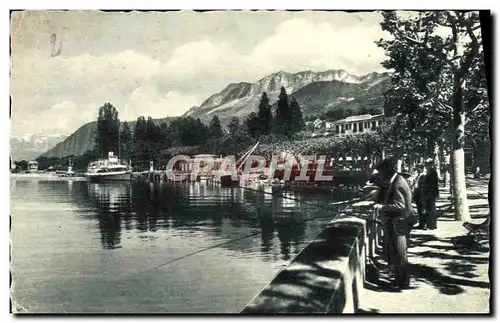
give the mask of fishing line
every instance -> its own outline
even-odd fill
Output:
[[[336,212],[338,210],[332,207],[348,203],[353,203],[367,198],[367,196],[357,197],[359,198],[353,198],[349,200],[342,201],[330,203],[329,205],[321,205],[308,202],[302,200],[298,198],[290,197],[285,195],[285,191],[281,194],[276,194],[274,193],[248,187],[241,186],[237,186],[233,188],[239,188],[243,189],[273,196],[273,197],[286,199],[293,200],[300,203],[307,205],[313,206],[323,210]],[[201,221],[205,219],[205,217],[200,217],[186,227],[189,229],[197,225]]]
[[[262,234],[262,230],[260,230],[257,232],[233,239],[200,249],[182,256],[176,258],[152,267],[129,275],[125,277],[121,278],[122,279],[130,278],[130,277],[145,273],[145,272],[152,271],[189,257],[227,244],[246,239],[255,236]],[[293,224],[278,224],[278,227],[292,227],[293,225],[297,225],[305,223],[309,221],[325,218],[331,218],[332,220],[336,218],[350,207],[351,207],[352,203],[351,203],[341,210],[339,211],[325,206],[317,205],[310,203],[309,204],[319,208],[326,211],[333,211],[337,212],[337,216],[333,216],[330,214],[327,216],[314,217],[306,219],[301,222]],[[251,190],[263,193],[271,194],[273,193],[264,192],[254,189],[249,190]],[[323,225],[318,231],[318,232],[324,229],[328,224]],[[277,197],[292,199],[282,195]],[[249,189],[244,187],[240,186],[236,188]],[[197,224],[195,221],[190,227]],[[304,201],[296,200],[299,202],[304,203]],[[354,202],[356,199],[349,201],[350,202]],[[358,198],[358,201],[364,198]]]
[[[141,271],[132,274],[126,277],[121,278],[124,279],[158,269],[158,268],[166,266],[173,263],[189,257],[227,244],[245,239],[262,234],[262,230],[258,230],[260,231],[240,237],[223,242],[204,248],[198,250],[182,256],[176,258],[163,263]],[[328,216],[316,217],[310,218],[298,223],[292,224],[295,225],[302,224],[312,220],[315,220],[323,218],[333,218],[329,214]],[[279,227],[290,227],[293,225],[288,225],[278,224]],[[349,205],[339,212],[339,214],[343,212],[351,206]],[[327,224],[323,225],[318,231],[322,230]],[[333,219],[337,218],[334,215]]]
[[[271,192],[267,192],[262,190],[251,188],[249,187],[239,186],[235,188],[240,188],[265,194],[270,195],[274,197],[282,198],[296,201],[303,204],[309,205],[328,210],[334,211],[327,206],[318,204],[316,204],[304,201],[298,198],[290,197],[285,195],[286,192],[284,192],[280,195],[275,194]],[[364,198],[362,197],[357,197],[359,198],[355,198],[348,200],[336,202],[334,202],[327,205],[340,205],[351,202],[356,202]]]
[[[262,194],[266,194],[278,198],[293,200],[300,203],[312,206],[316,208],[321,209],[327,211],[337,212],[337,209],[332,207],[337,206],[348,203],[352,203],[368,198],[366,196],[355,198],[348,200],[330,203],[328,206],[311,203],[295,198],[284,195],[284,191],[282,194],[277,194],[270,192],[266,192],[262,190],[241,186],[237,186],[233,188],[239,188],[257,192]],[[204,217],[200,217],[186,227],[190,229],[198,224],[206,218]],[[315,219],[322,219],[321,218],[312,218]]]

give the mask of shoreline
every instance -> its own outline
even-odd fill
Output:
[[[57,181],[83,181],[87,180],[86,177],[82,176],[66,177],[56,175],[58,174],[52,173],[10,173],[9,176],[11,180],[24,179],[43,179]]]

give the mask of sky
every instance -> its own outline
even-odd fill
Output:
[[[72,11],[63,12],[47,11],[13,12],[11,19],[11,136],[23,136],[34,133],[71,133],[87,122],[96,120],[99,107],[108,101],[118,109],[120,120],[131,121],[142,115],[156,118],[181,115],[191,107],[199,105],[211,95],[220,91],[232,82],[253,82],[276,71],[296,72],[305,70],[320,71],[331,69],[342,69],[357,75],[385,71],[380,64],[385,54],[374,42],[387,36],[378,25],[382,15],[375,12],[360,13],[307,11],[295,12],[191,12],[128,12]],[[60,50],[60,55],[50,55]]]

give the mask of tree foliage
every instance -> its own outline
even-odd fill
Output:
[[[59,158],[57,157],[40,157],[36,160],[39,164],[39,170],[43,171],[49,170],[50,167],[53,167],[53,170],[60,171],[66,171],[68,167],[71,159],[73,170],[78,170],[84,172],[87,168],[88,164],[92,161],[100,157],[94,150],[88,150],[84,154],[77,156],[72,155]]]
[[[289,137],[291,133],[290,124],[292,117],[290,106],[288,100],[288,96],[284,87],[282,86],[280,90],[280,94],[278,98],[277,107],[275,117],[273,121],[274,125],[273,126],[274,130],[273,131],[274,133],[281,134],[285,135]]]
[[[259,117],[255,112],[252,112],[247,118],[245,121],[246,128],[249,135],[254,138],[259,138],[263,132],[263,125],[261,121],[262,121]]]
[[[94,150],[98,155],[102,156],[106,156],[108,152],[112,152],[118,155],[119,149],[119,143],[120,121],[118,117],[118,112],[114,106],[110,103],[106,103],[99,108],[97,123],[96,137],[95,141]]]
[[[211,121],[209,126],[209,130],[210,138],[221,138],[223,135],[223,133],[220,121],[217,115],[214,115]]]
[[[366,134],[343,136],[311,138],[300,140],[293,140],[281,138],[274,140],[270,136],[266,140],[262,140],[262,144],[257,147],[256,152],[266,155],[271,155],[286,152],[297,156],[302,155],[326,155],[336,159],[349,157],[354,158],[362,158],[366,157],[369,159],[375,156],[380,156],[383,146],[383,139],[379,133],[366,133]]]
[[[454,203],[457,220],[467,220],[469,216],[465,183],[464,154],[466,124],[472,119],[487,128],[487,121],[484,97],[484,73],[480,72],[483,63],[479,15],[477,12],[430,11],[403,17],[394,12],[383,12],[382,29],[390,33],[392,38],[388,40],[379,40],[378,45],[384,49],[388,59],[383,62],[383,66],[394,71],[392,78],[393,89],[386,94],[386,106],[388,114],[396,114],[395,126],[402,127],[400,132],[393,131],[393,135],[403,137],[402,131],[406,131],[409,141],[421,141],[423,137],[426,141],[419,144],[414,142],[406,146],[427,147],[438,145],[446,145],[450,147],[453,162],[452,175]]]
[[[262,135],[266,135],[270,133],[271,129],[273,116],[272,114],[271,107],[269,103],[269,99],[266,92],[265,91],[262,95],[259,106],[258,111],[258,117],[261,125],[260,134]]]
[[[290,131],[293,135],[305,129],[305,124],[300,106],[299,105],[294,96],[292,99],[290,103]]]
[[[121,127],[120,142],[120,154],[122,159],[127,160],[131,158],[132,157],[133,143],[133,137],[132,132],[128,123],[127,122],[123,122]]]
[[[228,130],[230,135],[235,135],[239,132],[240,128],[240,121],[238,117],[232,117],[228,125]]]
[[[137,118],[135,125],[133,139],[133,151],[132,162],[136,164],[145,161],[147,158],[148,149],[147,122],[144,116],[141,116]]]
[[[210,132],[207,126],[203,124],[199,118],[195,119],[191,117],[176,118],[169,126],[170,132],[169,134],[171,138],[173,146],[177,146],[182,145],[188,146],[199,145],[205,142],[208,137]]]
[[[403,120],[398,125],[417,140],[424,138],[429,141],[441,143],[448,141],[450,132],[454,129],[460,113],[464,108],[466,125],[472,119],[485,125],[488,121],[484,69],[480,43],[479,18],[478,14],[473,12],[420,12],[416,17],[402,18],[395,12],[384,12],[381,27],[392,35],[392,40],[379,40],[378,45],[384,49],[388,58],[382,65],[392,71],[392,88],[385,94],[386,104],[386,115],[399,115]],[[463,134],[458,134],[461,136],[457,142],[463,148]]]

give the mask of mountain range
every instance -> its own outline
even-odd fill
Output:
[[[48,135],[40,133],[34,133],[22,137],[10,136],[10,153],[13,160],[32,160],[36,158],[41,154],[51,149],[59,143],[65,140],[68,136],[68,134],[52,134]]]
[[[253,83],[245,82],[228,84],[221,92],[212,95],[199,106],[192,107],[182,116],[198,118],[202,121],[208,123],[213,116],[217,115],[223,124],[227,123],[231,117],[235,116],[244,119],[252,112],[257,112],[259,103],[263,92],[267,93],[271,104],[275,106],[281,87],[285,88],[290,98],[294,96],[301,108],[304,117],[322,116],[328,111],[343,109],[358,110],[362,108],[383,110],[384,100],[383,94],[390,86],[389,73],[371,73],[361,76],[354,75],[342,70],[329,70],[321,72],[306,71],[295,73],[289,73],[281,71],[269,75]],[[62,157],[70,155],[79,155],[92,148],[95,136],[96,122],[91,122],[84,125],[52,148],[41,155],[47,157]],[[160,122],[168,119],[156,119]],[[132,127],[136,122],[130,122]]]
[[[192,107],[183,115],[199,118],[203,121],[209,121],[215,114],[225,123],[233,116],[243,118],[252,112],[257,111],[262,92],[266,92],[273,105],[279,96],[282,85],[290,97],[295,97],[301,107],[304,116],[316,115],[320,116],[329,110],[341,108],[352,109],[363,107],[383,107],[383,92],[389,87],[389,73],[370,73],[361,77],[348,73],[343,70],[329,70],[321,72],[304,71],[293,74],[281,71],[267,76],[254,83],[243,82],[230,84],[220,92],[211,96],[198,107]]]
[[[95,134],[97,127],[97,122],[93,121],[86,124],[81,127],[72,134],[49,150],[39,156],[42,157],[61,157],[73,155],[76,156],[84,154],[87,151],[93,148],[95,140]],[[153,119],[157,124],[165,122],[168,123],[174,118],[171,117],[165,117],[167,118]],[[128,123],[130,128],[134,129],[136,121],[129,121]]]

